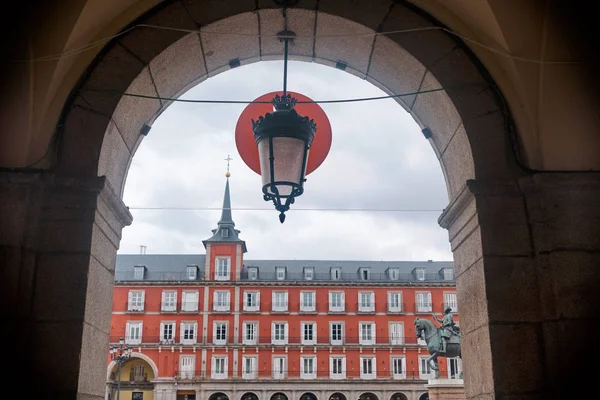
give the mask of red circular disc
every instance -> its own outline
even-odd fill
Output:
[[[242,159],[250,169],[260,175],[260,166],[258,152],[251,121],[252,119],[257,120],[259,116],[263,116],[267,113],[274,111],[272,104],[264,104],[250,103],[240,115],[236,125],[235,134],[236,147]],[[303,116],[307,116],[315,121],[316,125],[316,133],[309,154],[307,165],[306,175],[310,174],[322,164],[326,157],[330,149],[332,140],[332,132],[330,123],[323,109],[317,103],[305,103],[303,104],[298,104],[294,107],[299,114]],[[276,94],[282,95],[282,92],[273,92],[262,95],[253,101],[271,101]],[[299,93],[287,91],[299,101],[312,101],[311,99]]]

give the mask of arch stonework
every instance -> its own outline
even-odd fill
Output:
[[[488,74],[460,39],[439,29],[400,34],[380,35],[376,38],[300,43],[291,51],[294,58],[334,65],[335,61],[346,61],[348,70],[395,94],[440,87],[446,90],[400,100],[422,126],[431,128],[431,140],[445,175],[451,201],[438,221],[448,231],[454,257],[464,343],[465,389],[468,399],[495,394],[534,398],[568,390],[584,379],[569,366],[585,363],[584,341],[573,340],[600,311],[592,300],[599,280],[597,268],[600,232],[600,178],[598,173],[567,173],[533,171],[521,168],[512,150],[515,138],[508,108]],[[18,292],[6,291],[7,305],[19,311],[12,337],[27,351],[16,359],[15,371],[32,370],[46,394],[63,394],[63,398],[104,392],[96,377],[104,376],[115,257],[123,228],[133,220],[122,200],[122,187],[130,161],[148,125],[166,108],[169,100],[137,99],[117,94],[127,92],[153,96],[175,96],[200,80],[228,69],[230,60],[238,57],[242,64],[281,57],[278,41],[265,39],[258,48],[252,36],[196,35],[183,31],[209,26],[216,31],[242,28],[258,32],[258,12],[263,35],[281,27],[280,10],[256,9],[257,1],[236,2],[234,7],[217,7],[186,0],[165,2],[136,21],[180,30],[139,28],[120,35],[108,44],[73,90],[58,128],[56,164],[50,171],[6,171],[2,173],[2,242],[6,262]],[[353,7],[340,7],[341,2],[322,2],[317,11],[313,6],[289,10],[291,28],[299,33],[358,32],[388,31],[427,27],[440,28],[440,24],[407,2],[353,2]],[[565,151],[565,159],[576,159]],[[202,46],[190,43],[202,40]]]
[[[148,356],[142,353],[136,352],[132,352],[131,354],[131,358],[138,358],[143,360],[152,368],[153,374],[155,378],[159,376],[158,373],[158,369],[156,365],[152,359]],[[108,381],[110,379],[110,375],[116,365],[116,361],[111,361],[108,366],[106,376]]]

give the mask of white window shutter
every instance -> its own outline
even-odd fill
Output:
[[[217,292],[215,291],[213,291],[213,309],[214,311],[217,307]]]
[[[342,372],[345,376],[346,370],[346,357],[342,357]]]
[[[271,341],[273,345],[275,342],[275,325],[277,324],[273,323],[272,324],[271,335],[272,339]]]
[[[132,303],[133,295],[132,291],[129,291],[128,294],[128,309],[130,310],[132,306]]]
[[[160,323],[159,343],[163,340],[164,336],[164,323],[162,322]]]
[[[284,343],[287,344],[288,344],[288,323],[285,323],[284,326]]]
[[[246,321],[245,323],[244,321],[242,324],[242,331],[241,333],[242,343],[244,343],[246,339],[247,325]]]
[[[345,292],[342,292],[341,295],[341,307],[342,311],[345,311]]]
[[[214,356],[211,359],[211,375],[213,375],[213,377],[216,373],[216,360]]]
[[[227,293],[227,301],[228,307],[230,310],[231,306],[231,293],[229,290]]]
[[[227,377],[228,375],[228,356],[225,356],[224,361],[224,373]]]
[[[312,298],[312,306],[313,310],[316,310],[316,292],[312,292],[311,296]]]
[[[306,324],[305,323],[301,323],[300,338],[300,342],[302,343],[304,339],[305,327]]]
[[[375,296],[373,292],[371,293],[370,294],[370,299],[371,307],[374,308],[375,306]]]
[[[126,344],[129,340],[130,332],[130,324],[128,321],[126,324],[125,332]]]
[[[183,343],[184,339],[184,324],[182,321],[180,324],[180,343]]]
[[[288,307],[288,292],[286,291],[284,296],[284,300],[285,306],[284,304],[285,309],[288,309],[289,305]]]
[[[328,303],[330,304],[329,308],[331,308],[332,298],[332,294],[330,291],[328,294]]]
[[[273,291],[272,294],[272,307],[271,307],[273,310],[276,303],[276,292]]]
[[[194,295],[194,300],[195,310],[198,310],[199,296],[199,292],[195,292]]]
[[[258,292],[256,292],[256,300],[257,308],[260,312],[261,308],[260,297],[260,291]]]
[[[176,323],[172,323],[173,330],[172,335],[172,341],[174,342],[176,338],[176,325],[177,327]]]
[[[166,293],[163,289],[162,294],[161,301],[162,307],[160,308],[164,309],[164,306],[166,302]]]
[[[143,322],[140,322],[139,325],[139,332],[138,343],[142,343],[143,333]]]
[[[373,357],[372,362],[372,372],[374,379],[377,375],[376,374],[376,367],[377,363],[376,361],[376,357]]]
[[[429,291],[426,295],[426,299],[428,300],[426,300],[428,305],[431,305],[432,301],[431,300],[431,294]]]

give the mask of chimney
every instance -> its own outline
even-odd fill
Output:
[[[147,246],[145,245],[141,245],[139,246],[140,248],[140,254],[146,254],[146,250]]]

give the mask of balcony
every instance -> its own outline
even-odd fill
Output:
[[[137,302],[127,302],[126,309],[127,313],[144,313],[145,311],[145,302],[139,302],[135,301]]]
[[[180,305],[180,312],[185,313],[197,313],[198,311],[198,303],[199,302],[196,301],[192,302],[182,302]]]
[[[357,303],[356,305],[357,313],[364,314],[374,314],[375,312],[375,303],[373,302],[371,303]]]
[[[389,314],[400,314],[405,313],[406,308],[404,303],[386,303],[386,313]]]
[[[432,303],[415,303],[414,305],[415,309],[415,313],[428,313],[428,314],[433,312],[433,307]]]
[[[230,313],[231,311],[231,307],[230,303],[214,303],[213,306],[213,312],[216,313]]]
[[[288,302],[278,302],[276,303],[272,303],[271,306],[271,313],[289,313],[289,306]]]

